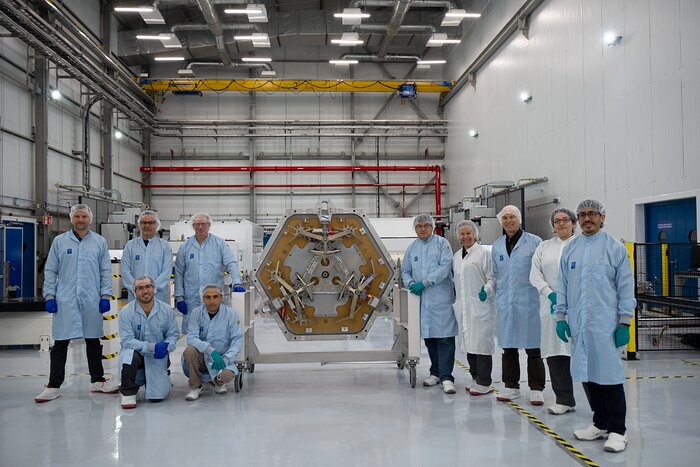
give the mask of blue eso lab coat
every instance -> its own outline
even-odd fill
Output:
[[[521,236],[509,255],[506,248],[506,234],[494,242],[491,253],[496,281],[497,323],[497,335],[498,345],[502,348],[509,348],[526,349],[539,348],[540,342],[539,298],[537,289],[531,285],[529,280],[532,258],[537,247],[542,241],[540,237],[523,231]]]
[[[212,368],[211,350],[216,350],[227,362],[226,368],[238,375],[238,370],[235,363],[235,359],[242,349],[244,336],[237,313],[231,308],[222,303],[218,312],[213,318],[209,318],[209,313],[204,305],[198,307],[191,312],[187,336],[187,345],[192,346],[204,354],[204,358],[209,374],[212,379],[217,375],[218,371]],[[183,369],[185,369],[183,357]]]
[[[138,301],[132,301],[122,308],[119,313],[119,333],[121,341],[121,349],[119,357],[120,367],[125,364],[132,364],[134,350],[144,356],[144,365],[146,384],[146,399],[163,399],[169,394],[171,387],[170,381],[167,371],[167,357],[162,359],[154,359],[154,344],[164,341],[168,343],[168,352],[174,352],[179,334],[173,310],[169,305],[155,298],[153,308],[147,317]]]
[[[168,242],[156,236],[149,240],[148,246],[141,237],[129,240],[124,248],[121,263],[121,273],[124,286],[128,291],[128,299],[131,303],[135,298],[133,284],[135,278],[143,276],[150,276],[156,282],[156,298],[166,303],[170,303],[169,290],[169,283],[172,273],[173,267],[172,250]]]
[[[414,283],[421,282],[426,286],[420,297],[421,338],[442,338],[456,336],[458,332],[458,326],[453,309],[455,298],[453,279],[452,251],[449,242],[443,237],[433,234],[425,241],[417,239],[407,248],[402,266],[402,277],[405,288]]]
[[[82,338],[99,338],[103,336],[103,317],[99,310],[99,302],[101,298],[109,298],[112,294],[111,264],[106,239],[91,230],[81,241],[71,230],[56,237],[51,246],[45,267],[45,278],[43,286],[44,298],[56,298],[58,310],[53,316],[52,331],[54,340],[64,340]]]

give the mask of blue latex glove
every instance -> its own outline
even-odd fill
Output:
[[[99,305],[99,309],[100,313],[104,313],[103,314],[111,310],[110,300],[106,299],[100,299]]]
[[[235,292],[246,292],[246,289],[240,284],[236,284],[238,285],[234,285],[233,290]]]
[[[617,329],[616,329],[614,334],[616,347],[622,347],[628,344],[630,339],[630,330],[629,326],[622,325],[618,325]]]
[[[155,344],[154,354],[154,358],[158,359],[162,359],[165,358],[168,354],[168,343],[164,341]]]
[[[223,358],[218,352],[219,351],[213,351],[211,355],[213,361],[212,365],[211,365],[213,369],[218,370],[222,370],[226,368],[226,364]]]
[[[47,299],[45,303],[45,310],[49,313],[56,313],[57,311],[57,303],[55,299]]]
[[[571,333],[570,328],[568,324],[565,320],[557,321],[556,332],[558,336],[563,342],[568,343],[568,338],[571,338]]]
[[[425,289],[425,285],[421,282],[417,282],[415,283],[414,283],[409,286],[409,290],[413,293],[419,296],[421,295],[423,290]]]
[[[485,302],[487,298],[487,293],[485,290],[484,286],[483,285],[478,295],[479,299],[481,302]]]
[[[550,313],[553,314],[554,314],[554,307],[557,303],[557,296],[556,292],[552,292],[548,295],[548,299],[549,299],[551,303],[550,308]]]
[[[188,311],[187,308],[187,303],[184,301],[178,301],[176,305],[177,308],[181,313],[186,315]]]

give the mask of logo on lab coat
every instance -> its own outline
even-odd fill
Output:
[[[503,261],[504,260],[504,256],[503,255],[499,255],[499,261]]]
[[[414,262],[417,262],[418,260],[418,256],[415,256],[414,258]]]
[[[190,255],[190,259],[194,259],[194,255],[195,257],[194,253],[191,253]]]
[[[140,331],[141,329],[141,324],[137,325],[137,330]]]
[[[575,261],[571,263],[571,268],[572,270],[576,268],[576,263]]]
[[[67,254],[69,255],[72,254],[72,248],[68,248],[67,250]]]
[[[136,255],[135,258],[135,260],[140,260],[140,255]]]
[[[202,333],[204,329],[204,327],[202,326],[200,326],[200,333]]]

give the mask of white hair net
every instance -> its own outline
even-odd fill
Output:
[[[502,208],[502,210],[497,214],[497,218],[502,227],[503,223],[502,222],[502,216],[506,214],[510,214],[516,216],[520,224],[522,224],[522,217],[521,212],[517,206],[511,205],[507,205]]]
[[[554,220],[556,215],[560,213],[564,213],[571,221],[573,225],[572,232],[575,232],[577,223],[577,217],[574,212],[567,208],[557,208],[551,213],[550,220],[550,225],[554,228]]]
[[[69,218],[72,220],[74,214],[79,211],[83,211],[86,212],[89,218],[90,223],[94,222],[93,221],[93,213],[91,209],[88,205],[84,204],[76,204],[70,207]]]
[[[157,213],[153,211],[149,210],[144,210],[146,211],[141,212],[138,218],[138,223],[140,224],[142,220],[145,216],[152,216],[155,218],[156,224],[156,229],[157,231],[161,229],[161,222]]]
[[[592,199],[588,199],[580,202],[576,209],[576,216],[583,210],[587,208],[592,209],[596,211],[602,215],[606,215],[606,210],[605,205],[601,202],[597,200]]]
[[[479,233],[477,225],[472,221],[470,220],[461,220],[457,225],[457,233],[459,233],[462,227],[468,227],[473,233],[475,238],[478,239],[479,237]]]
[[[208,224],[212,224],[212,218],[209,214],[204,212],[194,214],[191,218],[191,221],[193,225],[199,219],[204,219]]]
[[[156,286],[154,279],[152,277],[145,275],[134,278],[132,286],[133,285],[135,285],[138,281],[147,280],[149,281],[151,285],[155,288]]]
[[[223,289],[220,285],[216,284],[207,284],[200,289],[200,296],[203,300],[204,294],[207,290],[212,289],[216,289],[222,296],[224,295],[223,290]]]
[[[435,221],[431,215],[427,214],[420,214],[416,216],[415,215],[413,222],[414,229],[417,225],[427,223],[431,224],[434,229],[435,227]]]

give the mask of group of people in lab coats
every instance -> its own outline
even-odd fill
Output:
[[[60,388],[64,380],[68,346],[71,340],[84,339],[91,381],[90,391],[110,394],[121,392],[123,409],[136,408],[136,394],[146,381],[146,398],[152,402],[162,401],[169,393],[172,386],[169,375],[170,355],[175,349],[180,333],[169,300],[169,283],[173,271],[171,246],[157,235],[161,223],[156,212],[148,210],[141,212],[138,221],[141,236],[127,242],[123,251],[121,267],[123,282],[128,292],[128,304],[119,310],[119,333],[121,344],[119,359],[121,385],[117,385],[103,370],[102,361],[103,314],[110,311],[112,291],[111,263],[106,240],[90,229],[93,218],[92,210],[86,204],[76,204],[70,209],[71,230],[58,236],[52,243],[45,267],[44,295],[46,299],[46,311],[53,315],[52,333],[54,344],[50,352],[50,374],[48,384],[34,400],[39,403],[52,401],[60,396]],[[243,333],[236,313],[224,303],[224,272],[231,275],[234,292],[244,292],[236,258],[222,238],[209,233],[213,221],[207,213],[199,213],[192,217],[193,235],[180,246],[175,263],[175,308],[183,315],[182,334],[186,335],[187,347],[183,353],[182,366],[190,387],[185,399],[191,401],[198,399],[203,389],[203,381],[211,384],[217,394],[227,393],[226,386],[238,372],[234,359],[243,346]]]
[[[430,215],[418,215],[413,222],[418,237],[407,249],[402,266],[403,284],[413,293],[421,297],[421,336],[425,342],[431,362],[429,377],[423,381],[424,386],[441,385],[447,395],[457,392],[452,375],[456,345],[466,355],[473,382],[465,390],[474,397],[492,393],[492,358],[497,344],[502,350],[502,377],[505,387],[497,392],[497,400],[508,402],[521,398],[519,350],[524,349],[527,356],[527,375],[530,403],[535,406],[544,405],[545,371],[543,359],[547,361],[555,401],[547,408],[550,414],[561,415],[575,410],[573,379],[581,382],[593,413],[593,425],[573,433],[580,440],[606,439],[604,450],[618,453],[626,448],[624,373],[619,349],[628,343],[630,322],[636,305],[632,272],[625,246],[601,230],[607,213],[603,203],[591,199],[580,202],[575,212],[565,208],[554,209],[549,218],[554,237],[545,241],[523,230],[521,213],[516,206],[506,206],[496,215],[505,233],[489,248],[478,243],[478,225],[465,219],[456,226],[462,248],[453,255],[447,240],[434,233],[435,223]],[[580,225],[582,235],[574,235]]]

